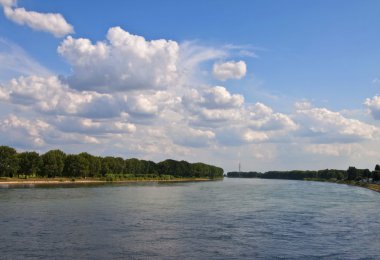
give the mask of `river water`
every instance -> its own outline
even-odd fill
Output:
[[[275,258],[296,259],[380,259],[380,193],[357,187],[327,183],[279,180],[245,179],[225,179],[224,181],[187,183],[111,185],[68,187],[0,188],[0,259],[9,259],[152,259],[271,259]]]

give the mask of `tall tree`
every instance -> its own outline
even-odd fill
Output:
[[[63,176],[68,177],[82,177],[86,178],[88,176],[89,172],[89,163],[83,156],[79,155],[67,155],[65,159],[64,167],[63,172]]]
[[[27,176],[36,175],[40,168],[42,164],[42,162],[41,158],[38,153],[34,152],[22,152],[17,155],[19,160],[19,169],[17,173],[22,174]]]
[[[81,153],[78,155],[83,158],[83,159],[87,161],[86,164],[88,164],[88,174],[84,177],[91,177],[98,176],[98,178],[101,174],[101,158],[90,154],[85,152]]]
[[[41,156],[43,164],[40,170],[42,176],[53,177],[61,177],[63,172],[65,157],[66,157],[65,153],[60,150],[51,150]]]
[[[7,146],[0,146],[0,176],[3,177],[13,177],[17,174],[18,168],[18,162],[17,153],[15,149]]]
[[[372,181],[375,182],[380,181],[380,165],[376,165],[375,168],[375,169],[372,173]]]

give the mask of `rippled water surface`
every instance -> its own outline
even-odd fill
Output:
[[[0,188],[0,259],[34,258],[51,259],[55,258],[86,259],[220,259],[288,258],[307,259],[380,259],[380,193],[356,187],[327,183],[277,180],[244,179],[225,179],[224,181],[188,183],[115,185],[71,187]]]

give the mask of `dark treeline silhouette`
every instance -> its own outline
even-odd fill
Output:
[[[24,152],[18,153],[14,148],[6,146],[0,146],[0,177],[34,177],[53,178],[58,177],[81,178],[104,178],[108,180],[127,178],[157,178],[161,179],[180,178],[209,178],[211,179],[223,177],[223,169],[218,167],[201,163],[190,163],[185,161],[167,160],[157,163],[150,161],[135,159],[124,159],[120,157],[113,157],[109,156],[105,157],[94,156],[88,153],[72,154],[66,154],[59,150],[51,150],[41,155],[35,152]]]
[[[350,167],[346,170],[324,169],[326,170],[310,171],[295,170],[289,171],[269,171],[264,173],[256,172],[228,172],[226,177],[233,178],[252,178],[275,179],[305,180],[311,179],[320,180],[357,181],[376,182],[380,181],[380,166],[377,164],[373,172],[367,169],[358,169],[354,167]]]

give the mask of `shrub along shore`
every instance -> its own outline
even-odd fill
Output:
[[[215,166],[202,163],[191,163],[184,161],[178,161],[169,159],[158,163],[152,161],[140,160],[135,158],[127,159],[109,156],[105,157],[95,156],[88,153],[72,154],[66,154],[60,150],[51,150],[41,155],[36,152],[24,152],[18,153],[14,148],[7,146],[0,146],[0,183],[20,183],[24,184],[47,183],[51,184],[56,183],[91,183],[112,181],[125,182],[148,181],[193,181],[210,180],[223,178],[223,169]]]
[[[346,170],[324,169],[326,170],[310,171],[295,170],[289,171],[269,171],[264,173],[258,172],[228,172],[226,177],[233,178],[251,178],[274,179],[300,180],[313,181],[320,181],[331,182],[350,185],[358,186],[370,189],[375,191],[380,192],[380,165],[376,165],[373,171],[371,171],[368,169],[358,169],[354,167],[350,167]]]

